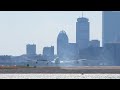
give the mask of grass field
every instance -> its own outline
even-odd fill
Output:
[[[89,74],[93,73],[96,74],[94,73],[98,74],[96,73],[109,74],[107,73],[114,74],[120,74],[120,66],[86,66],[82,67],[84,66],[80,67],[22,67],[18,66],[20,67],[14,66],[10,67],[4,66],[0,66],[0,72],[1,74],[5,73],[4,74],[10,73],[14,74],[12,73],[21,73],[25,74],[29,73],[27,74],[32,73],[44,73],[46,74],[53,73],[57,74],[55,73],[59,74],[64,73],[77,74],[81,74],[79,73],[86,74],[84,73],[88,74],[91,73]]]

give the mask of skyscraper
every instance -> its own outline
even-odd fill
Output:
[[[103,11],[102,14],[102,30],[103,28],[102,35],[102,39],[103,43],[102,43],[104,47],[105,42],[106,43],[109,43],[120,42],[120,12],[116,11]]]
[[[81,17],[83,18],[78,18],[76,24],[76,42],[78,45],[80,50],[83,49],[87,48],[89,44],[89,20],[87,18]]]
[[[29,57],[30,56],[36,55],[36,45],[34,44],[27,44],[26,47],[26,53]]]
[[[60,31],[59,35],[58,33],[57,42],[57,54],[60,59],[62,59],[66,57],[66,54],[67,50],[66,49],[68,45],[69,39],[68,41],[68,37],[65,31]]]

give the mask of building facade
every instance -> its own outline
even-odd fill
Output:
[[[109,43],[120,42],[120,12],[116,11],[103,11],[102,14],[102,31],[103,29],[102,34],[102,41],[103,41],[102,43],[103,47],[105,43]]]
[[[89,43],[89,47],[100,47],[100,41],[98,40],[91,40]]]
[[[26,47],[26,53],[28,56],[32,56],[36,55],[36,45],[34,44],[27,44]]]
[[[79,52],[79,48],[77,44],[75,43],[68,43],[67,49],[67,53],[66,53],[69,61],[70,60],[77,60],[78,58]]]
[[[57,56],[60,57],[58,58],[63,60],[67,58],[67,53],[66,55],[67,51],[67,48],[69,40],[67,35],[65,31],[60,31],[59,35],[58,33],[57,42]]]
[[[120,66],[120,43],[105,43],[104,46],[104,53],[103,51],[104,54],[105,62],[109,62],[108,63],[110,62],[109,66],[110,65],[116,66]]]
[[[49,60],[54,60],[54,46],[50,46],[52,47],[44,47],[43,50],[43,55],[44,59]]]

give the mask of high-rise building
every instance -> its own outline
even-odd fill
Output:
[[[68,56],[66,56],[66,55],[68,43],[69,42],[68,37],[65,31],[60,31],[59,35],[58,33],[57,42],[57,54],[59,58],[59,59],[63,59]]]
[[[36,45],[34,44],[27,44],[26,47],[26,53],[29,57],[30,56],[36,55]]]
[[[91,40],[89,43],[89,47],[100,47],[100,41],[98,40]]]
[[[87,18],[81,17],[83,18],[78,18],[76,24],[76,42],[78,45],[80,50],[87,48],[89,44],[89,20]]]
[[[105,43],[109,43],[120,42],[120,12],[118,11],[103,11],[102,14],[102,30],[103,28],[102,35],[102,41],[103,41],[102,45],[104,46]]]
[[[50,46],[52,47],[44,47],[43,50],[43,57],[47,60],[54,60],[54,46]]]

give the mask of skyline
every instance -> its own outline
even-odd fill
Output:
[[[36,44],[37,48],[36,47],[37,53],[38,54],[42,54],[43,48],[43,47],[50,46],[55,46],[55,53],[56,55],[57,37],[58,35],[61,30],[65,30],[69,38],[70,43],[74,43],[76,39],[75,34],[76,36],[76,26],[77,18],[82,17],[82,11],[38,11],[28,11],[24,12],[16,11],[8,12],[0,12],[0,37],[1,35],[0,42],[1,42],[0,49],[0,55],[18,55],[25,54],[26,52],[26,44]],[[83,16],[89,19],[90,23],[90,40],[97,39],[101,41],[102,42],[102,19],[102,12],[98,11],[83,11],[84,15]],[[9,30],[11,31],[8,31]],[[46,33],[47,32],[49,33]],[[9,37],[6,37],[7,36]]]

